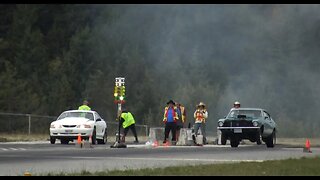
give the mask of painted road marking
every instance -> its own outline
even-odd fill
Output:
[[[15,151],[25,151],[28,149],[22,148],[0,148],[2,151],[10,151],[8,150]]]
[[[124,157],[107,157],[103,158],[99,157],[69,157],[72,159],[108,159],[125,160],[149,160],[153,161],[157,160],[164,161],[196,161],[213,162],[264,162],[264,160],[259,160],[261,159],[255,160],[246,159],[240,160],[242,159],[237,160],[217,159],[210,159],[192,158],[142,158]]]

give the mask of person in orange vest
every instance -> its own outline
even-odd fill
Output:
[[[206,105],[202,102],[200,102],[197,106],[197,108],[195,112],[194,113],[195,123],[194,128],[194,132],[196,136],[198,133],[199,128],[201,128],[201,130],[203,137],[203,144],[207,144],[205,128],[206,119],[208,118],[208,113],[206,109]]]
[[[180,129],[185,127],[184,126],[184,125],[186,121],[186,114],[185,107],[179,103],[177,101],[176,103],[176,107],[178,116],[177,127],[176,133],[177,137],[176,139],[178,142],[180,134]]]
[[[165,124],[165,135],[163,143],[166,143],[168,139],[170,131],[171,131],[172,137],[172,144],[175,144],[176,142],[176,131],[178,116],[176,109],[175,104],[173,100],[171,100],[167,102],[167,106],[165,108],[163,121]]]

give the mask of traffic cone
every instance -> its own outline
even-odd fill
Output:
[[[166,147],[170,146],[169,140],[168,142],[167,140],[165,144],[164,142],[164,146]]]
[[[311,149],[310,148],[310,143],[309,139],[306,139],[305,148],[304,147],[304,152],[307,152],[312,153]]]
[[[92,135],[89,136],[89,142],[91,146],[92,144]]]
[[[152,144],[153,146],[154,147],[158,147],[159,145],[157,140],[154,140],[156,141]]]
[[[81,135],[79,134],[78,133],[77,144],[81,144],[82,140],[81,139]]]
[[[24,176],[32,176],[30,172],[28,171],[27,170],[24,174]]]

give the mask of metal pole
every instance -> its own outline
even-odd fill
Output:
[[[30,136],[31,132],[31,114],[27,114],[28,118],[28,133]]]
[[[120,131],[121,121],[120,123],[121,119],[121,113],[120,115],[121,109],[121,103],[118,103],[118,143],[120,143]]]
[[[148,137],[148,127],[149,126],[145,125],[146,131],[146,137]]]

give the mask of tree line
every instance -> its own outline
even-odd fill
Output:
[[[114,121],[117,108],[113,101],[113,94],[115,77],[122,76],[126,78],[126,107],[134,113],[138,123],[153,126],[162,126],[163,109],[167,101],[172,99],[186,105],[188,122],[193,123],[193,112],[197,103],[201,101],[207,103],[209,114],[209,131],[215,133],[216,121],[227,114],[233,102],[237,100],[247,107],[261,107],[267,109],[278,123],[281,136],[319,136],[319,122],[314,119],[319,113],[316,108],[320,103],[317,93],[320,87],[317,82],[319,75],[319,34],[320,25],[317,19],[319,13],[317,5],[302,6],[296,5],[279,6],[275,5],[234,5],[230,6],[224,5],[90,5],[5,4],[0,7],[0,111],[58,116],[62,111],[77,108],[85,98],[89,100],[91,108],[98,112],[108,121]]]

